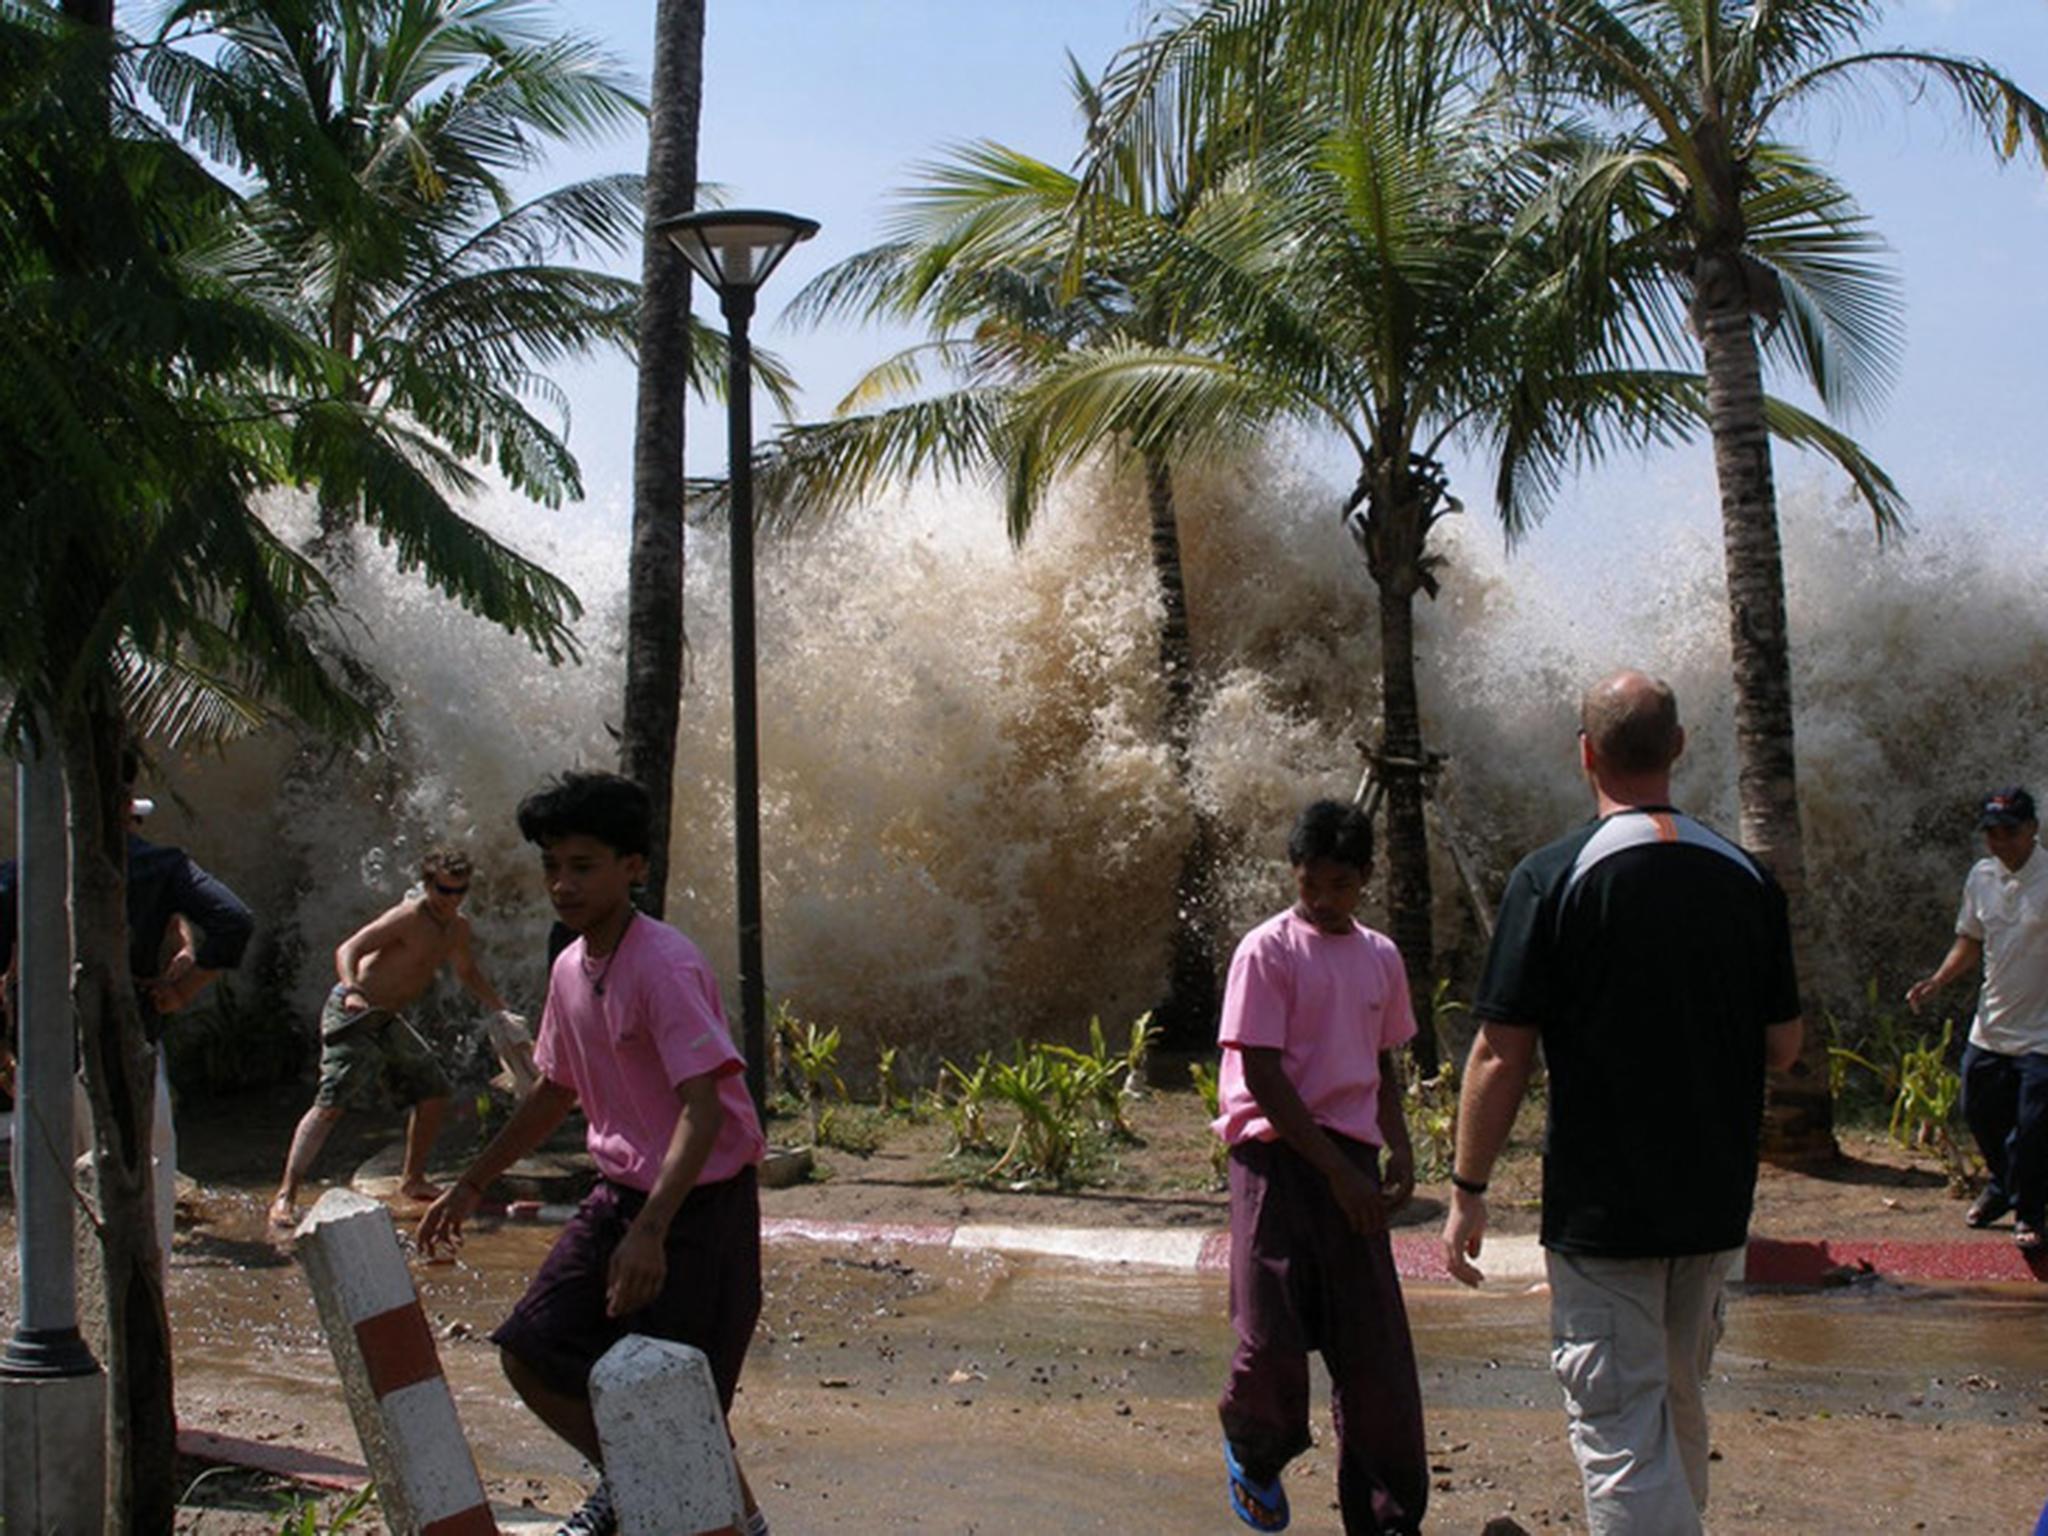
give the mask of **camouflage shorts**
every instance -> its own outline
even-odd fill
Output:
[[[350,1010],[343,1007],[340,988],[329,993],[321,1018],[322,1055],[315,1104],[323,1108],[373,1109],[389,1103],[405,1106],[451,1094],[451,1083],[424,1040],[401,1015],[382,1009]]]

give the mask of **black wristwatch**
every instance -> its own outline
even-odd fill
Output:
[[[1475,1196],[1485,1196],[1489,1187],[1487,1182],[1467,1179],[1453,1171],[1450,1176],[1450,1182],[1456,1190]]]

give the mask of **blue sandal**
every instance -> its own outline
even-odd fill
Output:
[[[1239,1461],[1234,1448],[1226,1437],[1224,1444],[1224,1458],[1228,1475],[1230,1501],[1233,1511],[1244,1524],[1257,1531],[1274,1532],[1286,1529],[1290,1520],[1290,1509],[1278,1474],[1268,1482],[1261,1483],[1249,1477]]]

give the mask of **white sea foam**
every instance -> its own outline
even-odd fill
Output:
[[[879,1039],[908,1047],[907,1065],[1028,1032],[1070,1032],[1096,1013],[1115,1025],[1154,1002],[1167,952],[1179,855],[1196,796],[1223,834],[1218,923],[1228,938],[1285,900],[1284,830],[1304,799],[1353,791],[1378,716],[1377,611],[1329,484],[1272,464],[1186,476],[1179,490],[1190,616],[1204,689],[1191,786],[1178,783],[1162,738],[1157,623],[1142,497],[1104,470],[1057,496],[1023,550],[1009,551],[988,497],[957,489],[924,493],[765,545],[759,575],[767,967],[770,990],[867,1048]],[[623,515],[544,511],[501,499],[478,508],[480,522],[570,580],[586,601],[582,665],[551,669],[515,639],[459,613],[366,541],[344,586],[354,644],[391,687],[384,752],[272,740],[170,762],[155,835],[186,843],[255,903],[290,1006],[309,1019],[329,979],[328,948],[405,890],[418,852],[438,838],[469,847],[482,871],[472,908],[486,969],[522,1005],[537,1001],[547,910],[510,813],[521,793],[552,771],[615,762],[627,549]],[[1991,513],[1945,518],[1882,550],[1859,514],[1796,482],[1784,499],[1810,879],[1819,944],[1808,990],[1827,1000],[1853,998],[1871,976],[1891,991],[1937,959],[1971,841],[1969,803],[1988,784],[2048,780],[2038,721],[2048,700],[2048,628],[2037,599],[2048,550],[2012,539]],[[1726,622],[1717,530],[1666,526],[1652,536],[1619,511],[1612,526],[1544,531],[1581,551],[1572,561],[1512,559],[1478,516],[1446,524],[1444,596],[1418,605],[1426,732],[1452,758],[1441,787],[1492,898],[1514,859],[1586,813],[1573,767],[1574,697],[1589,677],[1623,662],[1652,667],[1677,686],[1692,743],[1677,788],[1687,806],[1734,830]],[[732,987],[729,679],[723,537],[693,529],[686,586],[691,652],[679,749],[670,917],[700,940]],[[1436,891],[1444,969],[1470,977],[1477,935],[1448,861],[1439,860]],[[281,502],[274,515],[290,535],[308,533],[304,504]]]

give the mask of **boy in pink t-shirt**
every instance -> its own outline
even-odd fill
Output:
[[[674,928],[634,911],[630,890],[645,874],[651,807],[642,787],[611,773],[570,773],[525,798],[517,812],[522,835],[540,847],[547,892],[560,920],[579,935],[554,961],[535,1054],[539,1077],[504,1128],[422,1218],[417,1238],[423,1253],[456,1241],[489,1182],[536,1146],[579,1104],[588,1122],[587,1144],[602,1176],[561,1234],[513,1312],[494,1334],[509,1382],[543,1422],[600,1468],[603,1460],[589,1401],[588,1374],[601,1355],[628,1332],[690,1344],[707,1354],[723,1405],[728,1411],[761,1304],[757,1167],[765,1144],[710,969],[695,946]],[[618,1524],[603,1478],[559,1536],[610,1536]],[[767,1525],[743,1479],[748,1517],[744,1536],[765,1536]]]
[[[1392,1050],[1415,1033],[1403,963],[1392,941],[1353,920],[1372,865],[1371,823],[1356,807],[1323,800],[1302,811],[1288,842],[1299,901],[1244,936],[1231,963],[1219,1033],[1223,1054],[1216,1131],[1230,1149],[1230,1313],[1238,1341],[1219,1406],[1232,1508],[1254,1530],[1281,1530],[1290,1518],[1279,1474],[1310,1442],[1308,1352],[1319,1351],[1331,1376],[1340,1509],[1347,1534],[1419,1531],[1429,1486],[1419,1383],[1386,1221],[1413,1193],[1413,1161]]]

